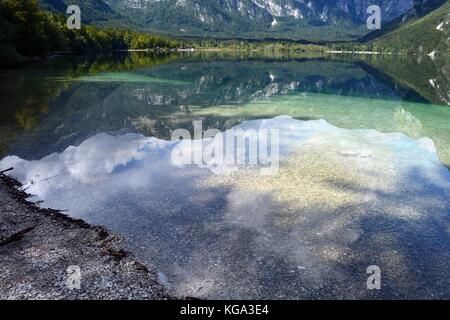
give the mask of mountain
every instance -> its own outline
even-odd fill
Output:
[[[267,37],[299,39],[316,41],[353,39],[366,32],[361,22],[365,20],[367,7],[362,7],[355,1],[342,0],[338,1],[320,0],[200,0],[105,0],[118,12],[127,17],[137,19],[141,24],[149,27],[153,30],[162,30],[174,34],[223,37],[260,38]],[[401,0],[400,3],[409,3],[411,0]]]
[[[370,42],[373,50],[383,50],[393,49],[396,51],[425,53],[434,56],[435,53],[450,54],[450,0],[447,0],[443,5],[425,16],[418,18],[412,18],[401,24],[395,29]]]
[[[84,21],[106,26],[126,26],[142,31],[150,31],[178,36],[228,37],[237,38],[287,38],[297,40],[324,41],[340,41],[357,39],[369,32],[365,23],[369,15],[366,11],[369,5],[379,5],[382,10],[383,25],[400,18],[406,15],[427,10],[443,0],[69,0],[39,0],[44,7],[53,11],[64,12],[68,4],[80,4]]]
[[[422,17],[441,6],[447,1],[445,0],[414,0],[413,6],[403,14],[392,20],[387,22],[385,21],[382,28],[378,30],[372,31],[359,40],[365,42],[373,40],[380,37],[385,34],[391,32],[402,25],[409,22],[414,19]]]
[[[89,23],[103,21],[112,19],[116,19],[119,17],[111,7],[106,3],[102,0],[83,0],[79,1],[61,0],[44,0],[40,2],[42,8],[55,12],[61,12],[65,13],[69,5],[74,4],[79,5],[81,9],[82,13],[82,18],[84,22]]]

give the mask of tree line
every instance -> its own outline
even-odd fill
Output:
[[[272,41],[254,41],[215,39],[176,39],[158,35],[122,29],[102,28],[92,25],[83,25],[79,30],[67,28],[66,21],[68,16],[49,12],[40,8],[38,0],[0,0],[0,45],[2,49],[0,53],[0,65],[7,65],[31,57],[43,57],[54,53],[67,51],[75,53],[92,53],[113,52],[118,50],[137,49],[159,49],[163,51],[178,48],[187,48],[250,51],[259,51],[273,53],[313,51],[323,51],[324,47],[316,45],[307,45],[294,42]]]
[[[1,63],[6,64],[21,60],[25,57],[35,56],[40,57],[61,51],[69,51],[77,53],[92,52],[103,52],[128,49],[143,49],[162,48],[169,49],[181,46],[180,41],[161,36],[127,30],[109,29],[87,25],[78,30],[69,30],[66,25],[66,16],[48,12],[40,8],[37,0],[0,0],[0,45],[2,49],[0,53]]]

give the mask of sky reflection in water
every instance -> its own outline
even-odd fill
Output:
[[[104,224],[126,236],[138,256],[153,263],[166,275],[173,290],[179,294],[214,298],[271,297],[285,298],[312,297],[320,293],[332,296],[333,290],[342,290],[339,295],[369,296],[363,289],[364,265],[376,261],[386,272],[392,288],[382,292],[388,296],[394,292],[407,296],[426,294],[425,284],[444,296],[448,295],[448,286],[443,286],[441,275],[448,274],[449,240],[448,230],[440,230],[450,211],[450,173],[438,160],[433,142],[426,138],[415,140],[398,133],[385,134],[372,130],[340,130],[323,120],[303,121],[285,117],[244,122],[238,128],[275,128],[280,130],[282,155],[280,171],[271,176],[263,176],[255,169],[242,169],[229,174],[212,174],[209,170],[191,166],[181,168],[171,163],[171,150],[183,143],[150,138],[137,134],[114,135],[98,134],[79,145],[36,161],[22,160],[16,157],[7,157],[1,162],[2,166],[13,166],[15,175],[22,181],[33,181],[28,190],[53,207],[67,209],[74,215],[94,223]],[[404,283],[399,272],[406,272],[413,281]],[[425,280],[419,275],[431,266],[433,270]],[[379,222],[367,225],[367,221],[377,217]],[[405,244],[399,237],[407,237],[412,243]],[[412,229],[418,231],[414,238],[410,238]],[[353,269],[358,265],[362,268],[359,274]]]

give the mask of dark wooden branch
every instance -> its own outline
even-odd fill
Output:
[[[15,168],[12,167],[7,169],[6,169],[2,171],[0,171],[0,174],[2,174],[6,172],[11,171]]]
[[[3,246],[8,244],[19,240],[22,239],[25,234],[35,229],[37,227],[35,226],[31,226],[13,234],[0,242],[0,246]]]

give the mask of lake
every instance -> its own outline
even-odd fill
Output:
[[[43,206],[66,210],[71,216],[105,226],[126,238],[128,248],[142,261],[155,267],[161,280],[175,295],[219,299],[407,298],[450,298],[450,59],[446,57],[337,55],[262,56],[254,54],[227,54],[197,53],[166,55],[133,53],[110,57],[85,58],[55,57],[46,61],[0,72],[0,153],[0,171],[14,166],[12,173]],[[369,266],[377,266],[381,271],[381,290],[368,290]],[[215,146],[207,159],[204,152]],[[173,134],[177,132],[184,133],[183,140]],[[224,161],[230,150],[232,161]],[[265,162],[260,157],[266,147]]]

